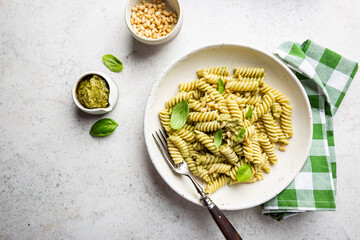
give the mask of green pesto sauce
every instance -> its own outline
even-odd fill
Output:
[[[98,108],[107,108],[109,105],[108,101],[109,97],[109,88],[106,81],[104,79],[97,75],[91,75],[93,76],[86,77],[80,81],[77,87],[76,91],[77,97],[80,102],[84,107],[89,109]]]
[[[232,135],[231,140],[238,142],[242,142],[242,138],[241,140],[237,140],[236,138],[237,135],[244,126],[244,124],[242,120],[237,118],[232,118],[230,115],[226,114],[220,114],[218,121],[219,121],[220,125],[224,122],[226,123],[225,127],[223,128],[223,132],[230,132]]]

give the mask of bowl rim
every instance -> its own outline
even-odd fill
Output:
[[[179,195],[191,202],[197,205],[202,206],[200,202],[196,202],[185,194],[185,195],[176,188],[175,188],[166,181],[165,176],[163,172],[157,170],[159,167],[155,161],[153,161],[154,156],[150,149],[150,141],[154,140],[147,135],[149,127],[147,119],[150,114],[151,106],[154,103],[148,99],[154,95],[157,88],[158,88],[164,77],[167,74],[180,62],[184,60],[190,56],[206,49],[217,48],[226,46],[246,48],[265,55],[275,61],[279,64],[294,78],[296,83],[300,88],[301,92],[305,97],[306,107],[308,111],[307,121],[309,122],[310,129],[307,130],[310,132],[307,146],[304,150],[308,155],[310,148],[312,144],[312,137],[313,129],[312,118],[313,120],[312,114],[311,107],[305,90],[298,79],[288,66],[282,62],[277,58],[273,55],[264,51],[260,50],[259,48],[247,45],[234,43],[219,43],[215,44],[209,44],[191,51],[186,54],[179,57],[166,68],[155,81],[148,98],[145,110],[144,119],[144,136],[147,150],[149,154],[150,159],[156,170],[161,177],[168,186]],[[266,198],[249,205],[241,208],[228,206],[227,207],[219,206],[220,209],[225,210],[241,210],[250,208],[258,206],[270,200],[275,197],[280,193],[295,179],[297,175],[301,170],[305,163],[307,158],[305,157],[299,165],[296,171],[297,174],[287,182],[282,184],[284,187],[278,192],[274,192],[273,194],[269,194]]]
[[[98,71],[89,71],[84,73],[74,82],[72,90],[72,96],[75,103],[78,108],[83,111],[87,113],[96,115],[108,113],[108,112],[112,111],[116,104],[118,99],[118,89],[116,84],[115,83],[108,75]],[[109,93],[109,100],[108,98],[109,106],[106,108],[99,108],[89,109],[84,107],[79,101],[77,97],[76,90],[79,83],[84,77],[88,76],[89,75],[97,75],[103,78],[107,83],[109,87],[110,92]]]
[[[168,41],[176,37],[176,36],[179,32],[182,25],[183,17],[183,13],[181,4],[179,0],[174,0],[178,3],[179,7],[179,12],[175,12],[178,14],[178,21],[175,25],[174,29],[168,34],[165,36],[161,37],[157,39],[147,38],[140,36],[133,31],[132,26],[130,22],[131,12],[131,8],[134,6],[130,6],[130,3],[134,0],[128,0],[127,4],[126,4],[124,17],[125,19],[126,25],[129,30],[134,37],[138,40],[144,43],[152,44],[154,45],[163,43]],[[130,14],[128,15],[129,10],[130,10]]]

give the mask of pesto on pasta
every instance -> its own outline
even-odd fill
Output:
[[[167,140],[169,152],[176,164],[186,161],[191,172],[202,179],[207,183],[205,192],[212,193],[227,184],[244,183],[237,181],[237,171],[244,164],[250,164],[252,175],[245,183],[253,183],[258,180],[263,180],[264,174],[270,172],[270,166],[277,163],[278,159],[275,153],[275,146],[279,145],[279,150],[283,151],[293,135],[291,120],[292,109],[289,99],[282,93],[268,85],[265,81],[265,69],[256,67],[236,67],[231,76],[229,67],[214,67],[197,71],[198,79],[191,82],[180,84],[178,93],[166,102],[166,108],[159,112],[159,117],[162,125],[169,136]],[[172,129],[170,123],[172,109],[179,103],[185,100],[189,103],[190,112],[187,121],[181,129]],[[220,128],[222,133],[221,146],[214,146],[214,135]],[[220,81],[223,85],[226,90],[222,93],[218,92]]]

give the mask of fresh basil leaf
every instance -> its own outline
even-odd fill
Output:
[[[240,182],[245,182],[249,180],[252,175],[252,171],[250,165],[246,164],[242,164],[244,165],[240,166],[237,172],[237,181]]]
[[[115,130],[118,125],[114,120],[109,118],[105,118],[105,119],[98,120],[91,128],[90,133],[93,136],[106,136],[110,134]]]
[[[183,127],[187,120],[189,113],[189,106],[187,100],[185,100],[175,105],[175,106],[172,110],[170,121],[170,126],[174,129],[180,129]]]
[[[221,129],[217,130],[214,136],[214,144],[216,148],[219,148],[222,142],[222,134],[223,134]]]
[[[252,109],[250,105],[249,108],[245,116],[246,119],[251,118],[252,114]]]
[[[114,56],[110,54],[107,54],[102,57],[104,63],[108,68],[110,70],[114,72],[119,72],[123,69],[123,65],[121,61],[117,58]]]
[[[236,138],[238,141],[242,139],[243,139],[244,135],[245,135],[246,129],[244,128],[242,128],[237,136],[237,138]]]
[[[220,77],[218,80],[218,90],[220,94],[223,94],[224,92],[224,83],[222,79]]]

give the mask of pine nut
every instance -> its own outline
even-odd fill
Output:
[[[279,146],[279,150],[284,152],[285,150],[286,152],[286,147],[284,146]]]

